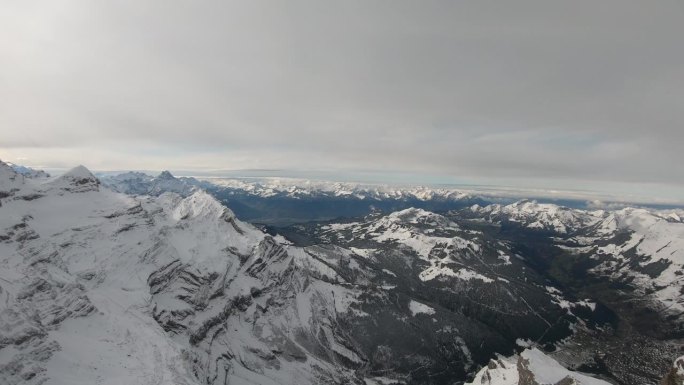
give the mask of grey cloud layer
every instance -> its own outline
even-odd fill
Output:
[[[269,168],[382,170],[498,178],[548,178],[684,184],[684,168],[680,167],[684,128],[684,6],[679,1],[465,2],[342,1],[242,2],[119,1],[115,2],[75,1],[2,2],[0,15],[0,157],[28,158],[29,163],[51,166],[84,162],[98,168]]]

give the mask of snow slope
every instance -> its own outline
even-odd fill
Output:
[[[574,384],[579,385],[609,385],[609,383],[582,373],[569,371],[552,358],[535,348],[525,350],[519,355],[508,357],[501,357],[491,360],[489,364],[479,371],[472,382],[467,383],[466,385],[568,385]]]

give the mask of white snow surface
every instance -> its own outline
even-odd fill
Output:
[[[419,314],[425,314],[430,315],[435,314],[435,310],[431,307],[422,303],[412,300],[410,300],[409,305],[409,309],[411,312],[413,316],[415,316]]]
[[[495,218],[499,216],[504,216],[510,221],[523,223],[527,227],[531,228],[551,230],[564,234],[570,232],[574,229],[585,226],[590,226],[600,220],[600,218],[592,215],[586,211],[567,208],[553,204],[545,204],[539,203],[533,200],[523,200],[507,205],[494,204],[483,207],[476,205],[472,206],[471,211],[487,215],[491,218]]]
[[[529,370],[534,374],[538,382],[544,384],[554,384],[567,377],[574,378],[579,385],[607,385],[608,383],[602,380],[577,372],[572,372],[566,369],[555,360],[536,348],[526,350],[521,353],[521,357],[529,362],[528,365]]]
[[[577,372],[571,371],[565,368],[552,358],[535,348],[531,348],[523,351],[519,356],[505,357],[499,357],[491,361],[489,365],[482,368],[477,374],[472,382],[465,385],[518,385],[520,378],[519,366],[522,366],[531,372],[536,383],[553,385],[568,377],[574,380],[576,385],[609,385],[608,382]]]

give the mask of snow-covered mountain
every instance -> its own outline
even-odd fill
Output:
[[[42,170],[37,170],[33,168],[8,162],[5,164],[10,167],[16,172],[30,178],[46,178],[50,176],[49,174]]]
[[[102,182],[116,191],[134,194],[158,194],[164,191],[170,191],[185,193],[195,187],[222,189],[229,191],[238,191],[256,197],[266,198],[283,197],[298,199],[310,197],[333,197],[352,198],[371,201],[376,200],[406,200],[410,199],[423,201],[434,200],[449,200],[456,201],[476,198],[468,193],[453,189],[441,188],[432,188],[424,186],[397,186],[378,184],[369,184],[342,182],[319,181],[293,178],[218,178],[184,177],[176,178],[168,171],[163,171],[159,176],[155,177],[139,172],[128,172],[116,175],[101,175]]]
[[[560,206],[553,204],[543,204],[528,200],[522,200],[508,205],[494,204],[486,206],[474,205],[471,207],[471,211],[493,222],[499,222],[503,220],[519,223],[523,226],[534,229],[544,230],[564,234],[595,224],[601,217],[597,215],[592,215],[593,213]]]
[[[132,173],[125,177],[127,188],[140,181],[141,190],[126,190],[130,195],[113,191],[81,165],[59,177],[26,177],[0,161],[0,384],[159,384],[453,384],[475,375],[475,379],[515,376],[507,369],[515,361],[520,384],[528,374],[538,381],[570,381],[545,377],[549,371],[586,383],[593,378],[569,372],[535,348],[513,355],[522,346],[557,347],[580,353],[575,336],[603,336],[611,324],[602,319],[605,306],[569,293],[529,266],[527,255],[516,249],[514,243],[468,221],[415,208],[387,214],[376,213],[354,221],[300,225],[285,236],[305,234],[317,241],[299,247],[279,235],[270,235],[240,220],[214,197],[197,188],[173,192],[179,180],[165,173],[156,178]],[[550,236],[579,256],[605,249],[612,259],[634,258],[627,250],[608,246],[640,236],[636,252],[669,261],[678,256],[677,231],[681,221],[667,214],[634,210],[561,214],[567,231]],[[499,359],[506,370],[486,365],[495,353],[513,356]],[[593,256],[597,275],[610,259]],[[540,215],[554,223],[553,209],[545,208]],[[670,236],[672,249],[656,247]],[[619,234],[628,228],[630,237]]]
[[[396,275],[349,251],[333,247],[295,247],[271,237],[236,219],[231,211],[200,190],[185,198],[175,193],[133,197],[110,191],[84,167],[76,168],[59,177],[45,180],[26,179],[4,164],[0,166],[2,196],[1,293],[0,363],[3,383],[134,383],[138,381],[181,384],[264,383],[291,384],[416,382],[415,367],[439,367],[461,377],[474,362],[469,349],[484,339],[496,341],[498,337],[486,335],[485,325],[456,323],[459,316],[437,305],[392,292]],[[446,329],[434,335],[454,343],[441,353],[460,359],[450,366],[440,362],[432,346],[418,348],[422,340],[433,333],[432,325],[438,318]],[[412,338],[397,338],[417,326],[422,332]],[[412,359],[403,356],[407,351],[423,352]],[[402,359],[406,367],[391,368],[396,359]],[[377,325],[386,315],[391,317],[384,326]]]
[[[388,212],[414,207],[445,211],[469,206],[476,203],[483,204],[487,202],[477,196],[451,189],[436,189],[425,187],[358,184],[287,178],[214,178],[174,177],[168,172],[161,173],[158,177],[136,172],[130,172],[117,175],[101,175],[102,184],[120,192],[142,195],[158,195],[164,192],[175,192],[185,196],[198,189],[203,189],[231,208],[240,219],[257,223],[284,224],[347,217],[363,216],[377,210]]]
[[[290,249],[251,226],[236,220],[231,212],[206,193],[197,192],[186,198],[168,192],[158,198],[146,197],[134,198],[102,188],[99,181],[82,166],[48,181],[33,182],[0,163],[0,186],[2,190],[0,262],[0,376],[2,384],[147,383],[201,384],[206,383],[320,383],[317,378],[340,381],[347,376],[358,382],[352,371],[336,364],[336,354],[358,360],[355,351],[338,342],[335,314],[349,312],[357,289],[337,287],[337,302],[330,300],[330,283],[340,279],[332,268],[316,259],[317,250]]]
[[[527,349],[520,354],[509,358],[501,357],[492,360],[478,372],[473,381],[465,385],[539,385],[543,384],[554,385],[611,385],[607,382],[578,372],[569,371],[552,358],[537,349]]]
[[[399,284],[397,274],[370,259],[339,247],[294,247],[281,238],[274,238],[235,218],[232,212],[202,190],[185,197],[167,192],[157,197],[123,195],[104,187],[86,168],[80,166],[55,179],[29,179],[0,163],[1,212],[0,221],[0,379],[7,384],[139,383],[210,384],[236,383],[285,384],[358,383],[415,383],[441,372],[430,382],[447,384],[448,378],[460,378],[487,353],[477,346],[486,340],[505,349],[505,340],[489,331],[486,324],[437,302],[394,290]],[[425,345],[425,340],[435,339],[450,343]],[[536,317],[531,310],[523,310],[520,317]],[[431,220],[416,219],[416,223],[432,224]]]
[[[578,210],[550,204],[540,204],[534,201],[521,201],[508,205],[471,206],[470,210],[477,217],[494,223],[518,226],[547,233],[556,239],[558,245],[573,253],[595,262],[591,272],[599,275],[608,276],[616,281],[627,283],[640,292],[643,297],[650,299],[656,310],[684,320],[684,220],[684,209],[660,210],[628,207],[616,210]]]
[[[336,243],[343,242],[361,255],[370,256],[380,248],[405,249],[427,263],[425,269],[419,272],[419,278],[424,281],[445,277],[456,277],[466,280],[476,279],[487,284],[495,281],[496,275],[489,276],[477,273],[459,263],[460,259],[478,259],[482,253],[482,242],[478,240],[477,233],[465,233],[454,223],[440,215],[423,210],[411,208],[361,222],[324,225],[318,235],[321,240]],[[510,264],[510,258],[504,260],[502,256],[503,265]],[[366,248],[356,247],[362,245]]]
[[[225,188],[244,191],[250,194],[262,197],[285,196],[296,198],[321,195],[333,197],[354,197],[359,199],[374,200],[392,199],[397,200],[407,199],[428,200],[463,200],[475,198],[470,194],[459,190],[443,188],[432,188],[424,186],[396,186],[380,184],[370,184],[343,182],[318,181],[305,179],[288,178],[198,178],[204,181]]]
[[[199,182],[193,178],[176,178],[168,171],[163,171],[156,177],[140,172],[130,172],[114,175],[104,175],[100,177],[104,185],[115,191],[132,195],[150,195],[157,196],[167,192],[171,192],[176,193],[182,196],[187,196],[198,190]]]

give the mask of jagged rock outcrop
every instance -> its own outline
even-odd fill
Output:
[[[581,373],[569,371],[552,358],[537,349],[526,349],[521,354],[507,358],[501,357],[491,361],[477,373],[473,381],[466,385],[609,385],[608,382]]]
[[[668,373],[663,379],[659,385],[684,385],[684,356],[677,359]]]
[[[56,179],[53,183],[56,186],[65,191],[75,193],[79,193],[91,191],[99,191],[100,181],[88,169],[81,165],[70,170]]]
[[[141,172],[128,172],[116,175],[107,175],[102,177],[103,184],[115,191],[133,195],[149,195],[158,196],[167,192],[173,192],[185,197],[199,190],[200,183],[193,178],[177,178],[168,171],[162,171],[158,176],[154,177]]]

